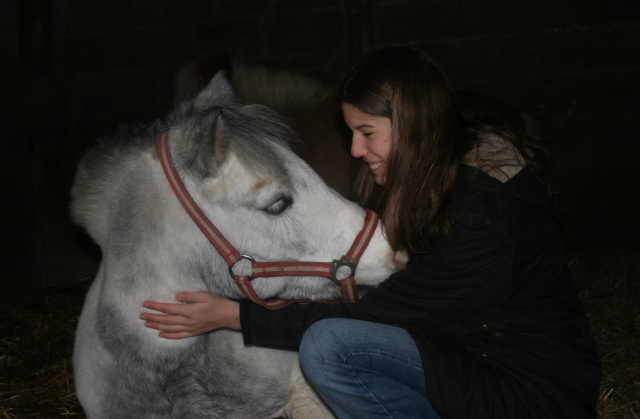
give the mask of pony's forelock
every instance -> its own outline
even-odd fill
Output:
[[[282,116],[261,105],[242,105],[234,103],[223,106],[212,106],[205,109],[199,108],[192,102],[183,102],[178,105],[165,124],[165,129],[176,129],[185,134],[200,132],[211,132],[210,127],[202,126],[211,122],[210,116],[214,113],[221,113],[215,122],[221,125],[222,129],[218,131],[222,137],[214,141],[224,141],[225,148],[236,155],[239,161],[253,172],[257,174],[267,174],[281,178],[285,178],[289,176],[285,165],[277,151],[278,147],[291,148],[291,145],[300,141],[296,134],[288,125]]]

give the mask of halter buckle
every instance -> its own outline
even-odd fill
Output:
[[[238,277],[243,276],[247,277],[249,281],[251,281],[256,278],[250,274],[253,272],[251,268],[249,269],[250,273],[246,275],[241,275],[237,274],[233,271],[234,267],[244,259],[244,260],[248,260],[251,264],[252,265],[256,262],[254,258],[248,255],[240,255],[240,259],[237,260],[233,265],[229,265],[229,271],[230,275],[234,278]]]
[[[330,270],[330,274],[329,279],[340,286],[340,281],[341,281],[355,274],[356,266],[354,262],[343,257],[342,259],[332,261],[332,266]]]

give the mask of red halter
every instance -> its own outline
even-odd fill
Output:
[[[157,149],[161,165],[173,191],[188,214],[224,259],[229,266],[229,272],[245,296],[254,302],[266,308],[274,310],[284,307],[295,302],[276,299],[264,301],[258,296],[253,287],[251,281],[259,277],[302,276],[314,276],[327,278],[341,286],[345,302],[357,302],[359,297],[356,288],[354,274],[359,261],[370,241],[377,227],[380,218],[373,212],[367,209],[364,225],[348,252],[341,259],[330,262],[300,262],[296,261],[278,262],[257,262],[250,256],[240,254],[226,239],[207,217],[195,202],[182,182],[172,162],[166,133],[161,133],[158,138]],[[234,273],[233,268],[241,259],[250,260],[252,269],[250,275],[239,275]]]

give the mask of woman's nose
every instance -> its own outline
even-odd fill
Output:
[[[364,147],[364,143],[357,135],[353,135],[352,138],[351,151],[351,155],[355,158],[360,158],[366,155],[366,148]]]

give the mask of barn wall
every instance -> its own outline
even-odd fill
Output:
[[[574,246],[614,246],[637,245],[639,229],[636,214],[640,213],[640,192],[637,169],[640,156],[639,125],[640,95],[640,2],[634,1],[456,1],[390,1],[377,7],[375,44],[390,42],[409,42],[426,50],[438,60],[458,87],[494,96],[538,118],[543,124],[545,135],[553,144],[556,162],[558,188],[567,196],[566,224],[569,243]]]
[[[250,64],[265,64],[310,75],[335,85],[350,65],[368,48],[403,42],[422,48],[441,64],[457,87],[491,95],[537,117],[555,151],[558,187],[567,195],[567,239],[570,246],[637,246],[640,223],[637,218],[640,189],[635,167],[640,159],[640,100],[640,3],[636,0],[538,0],[260,0],[256,1],[196,0],[185,2],[162,0],[123,1],[119,0],[18,0],[0,3],[0,73],[3,86],[0,100],[5,156],[2,171],[1,273],[4,286],[44,287],[81,280],[92,275],[97,254],[83,233],[71,226],[68,217],[68,192],[78,157],[98,136],[113,134],[118,124],[149,120],[164,114],[172,106],[173,78],[183,64],[201,55],[228,52],[237,60]]]

